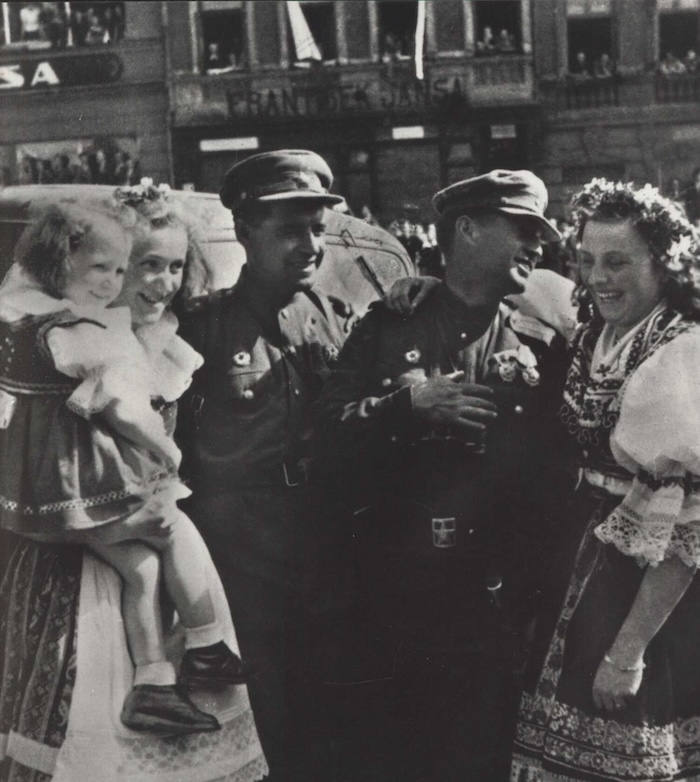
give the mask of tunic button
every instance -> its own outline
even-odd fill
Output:
[[[249,400],[253,398],[254,396],[254,392],[250,389],[246,389],[243,393],[244,398]]]
[[[398,436],[396,435],[392,435],[390,439],[392,440],[390,441],[394,443],[398,442]]]
[[[295,388],[294,391],[294,395],[299,397],[300,393],[299,389]]]
[[[519,415],[520,413],[521,415],[524,411],[524,408],[520,405],[516,405],[514,408],[514,412]]]
[[[460,339],[465,340],[467,340],[467,333],[463,332],[460,335]]]
[[[391,378],[384,378],[381,382],[381,383],[383,387],[387,387],[391,385]]]

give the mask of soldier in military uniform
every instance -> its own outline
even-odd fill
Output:
[[[570,284],[548,272],[534,272],[532,278],[556,293],[528,298],[528,278],[540,255],[541,242],[560,238],[543,214],[548,198],[543,182],[530,172],[500,170],[452,185],[435,196],[439,243],[446,259],[446,279],[407,317],[375,304],[347,341],[320,399],[327,430],[329,476],[354,513],[354,531],[358,544],[357,567],[365,594],[366,638],[385,636],[393,685],[387,696],[386,734],[376,764],[386,763],[385,777],[413,780],[507,780],[511,735],[517,701],[516,677],[550,563],[547,559],[557,507],[570,483],[556,419],[566,366],[566,341],[559,331],[570,312]],[[516,295],[519,307],[503,300]]]
[[[248,256],[237,285],[198,302],[180,332],[206,359],[191,390],[189,409],[194,421],[184,418],[179,426],[193,496],[187,509],[206,541],[219,570],[234,615],[243,657],[259,672],[249,687],[255,717],[274,780],[327,780],[325,728],[328,715],[322,710],[324,667],[333,653],[319,648],[332,615],[342,568],[342,541],[318,494],[310,458],[310,408],[345,337],[342,322],[325,296],[311,287],[324,251],[325,209],[343,199],[329,193],[333,175],[323,159],[309,151],[290,150],[257,154],[234,166],[225,177],[220,199],[233,213],[237,236]]]

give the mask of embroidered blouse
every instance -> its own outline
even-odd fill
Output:
[[[562,418],[581,448],[583,473],[589,482],[623,495],[621,502],[594,532],[601,541],[615,545],[622,553],[635,557],[639,563],[655,565],[674,554],[689,566],[700,564],[700,325],[684,319],[661,302],[642,322],[615,344],[610,326],[597,331],[585,326],[575,341],[572,365],[567,380]]]

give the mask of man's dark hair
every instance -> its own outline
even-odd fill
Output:
[[[466,216],[471,218],[488,215],[495,216],[497,211],[490,209],[466,209],[458,204],[445,210],[436,223],[436,236],[439,247],[444,254],[450,252],[454,240],[455,228],[457,220],[462,216]]]

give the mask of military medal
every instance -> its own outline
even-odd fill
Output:
[[[336,361],[339,355],[339,349],[334,345],[325,345],[323,348],[324,357],[327,362],[331,363]]]
[[[233,355],[232,359],[235,366],[240,367],[248,367],[251,363],[251,355],[246,351],[239,351]]]

